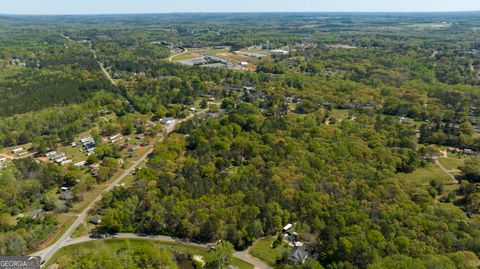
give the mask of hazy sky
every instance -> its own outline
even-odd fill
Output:
[[[154,13],[177,12],[262,12],[266,11],[275,12],[290,11],[294,12],[303,11],[356,11],[360,12],[431,11],[480,11],[480,0],[132,0],[8,0],[0,0],[0,14],[87,14],[110,13]]]

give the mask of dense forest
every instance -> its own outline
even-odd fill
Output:
[[[381,257],[421,257],[437,254],[449,254],[438,258],[449,260],[448,255],[461,251],[478,249],[475,244],[479,239],[478,224],[465,222],[466,217],[440,204],[426,191],[405,189],[400,182],[391,178],[396,172],[411,171],[419,164],[417,154],[411,147],[415,133],[388,119],[363,119],[356,123],[343,123],[338,126],[323,126],[325,114],[320,111],[308,116],[264,117],[255,107],[241,102],[218,121],[191,122],[181,130],[189,130],[187,139],[182,134],[171,136],[165,144],[158,145],[148,165],[138,174],[135,185],[128,189],[118,188],[102,200],[102,205],[107,208],[101,227],[110,231],[132,231],[156,234],[169,233],[205,241],[212,241],[222,238],[229,240],[238,248],[246,248],[256,238],[279,231],[283,223],[300,222],[303,239],[311,244],[322,263],[365,267]]]

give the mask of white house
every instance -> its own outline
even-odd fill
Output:
[[[61,162],[61,165],[64,165],[72,163],[72,161],[70,158],[69,160],[65,160]]]
[[[282,228],[282,231],[285,232],[289,230],[293,227],[293,225],[289,223],[290,224],[288,224]]]
[[[23,151],[24,149],[21,147],[14,149],[12,151],[13,154],[17,154]]]
[[[82,161],[77,163],[76,162],[75,166],[78,167],[84,166],[86,163],[86,161]]]
[[[166,117],[168,118],[164,118],[160,119],[160,123],[166,125],[170,125],[175,123],[175,119],[171,117]]]

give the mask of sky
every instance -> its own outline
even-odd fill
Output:
[[[195,12],[301,12],[305,11],[314,12],[418,12],[465,11],[480,11],[480,0],[132,0],[6,0],[0,0],[0,14],[83,14],[150,13]]]

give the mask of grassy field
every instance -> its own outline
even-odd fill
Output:
[[[438,158],[439,162],[448,170],[457,170],[462,166],[464,165],[464,159],[452,158]]]
[[[192,59],[196,58],[201,57],[201,56],[195,53],[182,53],[184,54],[180,54],[172,58],[172,61],[178,61]]]
[[[60,259],[65,260],[73,259],[73,257],[90,250],[99,249],[103,247],[107,247],[112,250],[112,253],[119,249],[127,247],[134,249],[142,247],[146,244],[150,244],[158,248],[164,249],[174,253],[179,253],[199,255],[203,256],[207,262],[211,259],[211,255],[208,249],[199,247],[190,246],[185,244],[138,239],[108,239],[104,240],[97,240],[65,247],[59,250],[46,265],[46,268],[52,264],[57,263]],[[251,269],[253,266],[243,261],[236,258],[233,258],[232,264],[240,269]]]
[[[272,243],[276,240],[276,236],[262,239],[255,243],[255,244],[250,250],[251,255],[264,261],[273,266],[275,265],[277,260],[282,257],[283,252],[288,250],[289,246],[284,243],[273,250]]]
[[[73,147],[69,145],[65,146],[63,145],[59,145],[56,149],[57,152],[60,153],[65,153],[68,159],[71,159],[73,162],[73,164],[78,163],[78,162],[87,160],[88,156],[84,153],[86,152],[80,152],[81,146]]]
[[[408,174],[398,174],[397,177],[398,179],[407,184],[411,184],[419,186],[424,186],[429,184],[432,179],[438,179],[450,184],[451,180],[446,173],[434,164],[431,164],[426,167],[418,168],[413,172]]]

